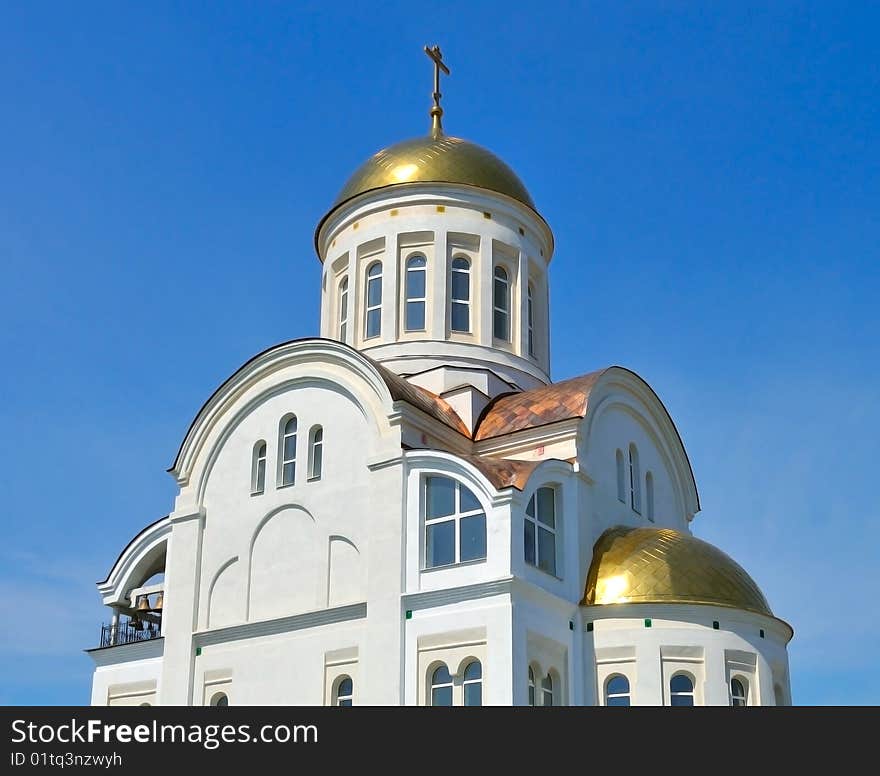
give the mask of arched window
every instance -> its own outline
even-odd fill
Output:
[[[553,678],[549,672],[542,680],[542,706],[554,706],[553,683]]]
[[[448,477],[430,476],[425,479],[425,567],[430,568],[486,558],[486,517],[482,505],[468,488]]]
[[[338,299],[338,339],[345,342],[347,335],[348,311],[348,278],[346,275],[339,284]]]
[[[626,503],[625,470],[624,456],[621,450],[619,448],[616,452],[617,484],[617,497],[621,502]]]
[[[524,523],[524,551],[525,561],[551,574],[556,574],[557,536],[555,513],[555,490],[551,487],[540,487],[528,502]]]
[[[368,267],[367,274],[365,316],[365,339],[379,336],[381,332],[382,284],[382,262],[374,262]]]
[[[510,285],[508,273],[502,266],[496,266],[494,270],[493,295],[493,334],[497,340],[510,341]]]
[[[405,331],[420,331],[425,329],[426,307],[426,260],[424,256],[418,255],[409,258],[406,263],[405,284]]]
[[[452,260],[451,269],[451,313],[450,330],[457,332],[470,332],[470,261],[463,257],[457,257]]]
[[[321,478],[322,472],[323,448],[323,428],[319,425],[314,425],[310,431],[309,438],[308,479],[311,480],[317,480]]]
[[[533,299],[533,284],[529,282],[527,290],[527,315],[528,337],[528,354],[533,357],[535,356],[534,339],[534,322]]]
[[[735,677],[731,681],[730,685],[731,705],[735,707],[743,707],[747,706],[747,682],[739,677]]]
[[[251,491],[252,495],[262,494],[265,489],[266,461],[266,456],[267,446],[265,441],[261,440],[254,444],[252,455],[252,468]]]
[[[654,480],[652,472],[648,471],[646,475],[646,507],[648,520],[653,522],[655,518],[654,513]]]
[[[431,680],[431,706],[452,706],[452,691],[453,689],[452,678],[445,664],[442,664],[434,670]]]
[[[295,484],[297,422],[297,417],[293,415],[283,422],[280,444],[280,485],[283,486]]]
[[[348,707],[353,706],[353,681],[348,675],[340,677],[337,681],[334,703],[335,706]]]
[[[630,686],[628,678],[620,674],[616,674],[608,678],[605,685],[605,706],[630,706]]]
[[[641,514],[641,499],[640,476],[638,452],[635,444],[630,444],[629,449],[629,458],[630,500],[631,508],[636,512]]]
[[[693,680],[687,674],[675,674],[670,681],[670,706],[694,706],[694,687]]]
[[[474,660],[467,665],[464,671],[463,683],[464,706],[482,706],[482,669],[480,661]]]
[[[533,668],[529,665],[528,672],[528,705],[532,707],[536,706],[536,695],[535,674]]]
[[[224,707],[229,705],[228,700],[228,696],[222,692],[218,692],[212,696],[210,702],[210,706],[219,707]]]

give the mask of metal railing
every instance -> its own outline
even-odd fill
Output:
[[[116,624],[103,624],[101,630],[100,647],[106,647],[133,643],[155,639],[161,636],[161,628],[159,623],[147,622],[141,622],[139,629],[132,620]]]

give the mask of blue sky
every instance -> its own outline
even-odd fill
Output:
[[[879,534],[876,463],[880,425],[880,107],[876,37],[880,11],[866,3],[544,3],[539,6],[453,0],[445,3],[295,3],[5,4],[0,25],[0,321],[3,523],[0,563],[0,704],[87,704],[92,664],[81,649],[96,645],[104,612],[94,586],[133,534],[171,509],[175,487],[166,470],[194,414],[217,385],[253,354],[279,341],[318,333],[319,266],[312,249],[313,229],[354,167],[384,145],[427,132],[432,74],[422,44],[439,42],[453,71],[443,86],[446,130],[490,147],[517,170],[555,232],[558,247],[551,269],[553,376],[560,379],[614,363],[633,368],[652,384],[676,421],[695,469],[703,507],[692,528],[745,565],[796,633],[790,649],[794,701],[803,704],[880,703]]]

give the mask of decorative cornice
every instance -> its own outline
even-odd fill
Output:
[[[164,637],[157,638],[136,642],[105,647],[101,647],[84,650],[92,659],[97,667],[120,664],[150,659],[162,658],[164,654]]]
[[[413,610],[437,607],[472,600],[482,599],[499,595],[510,595],[514,577],[507,577],[502,579],[445,589],[405,594],[401,596],[402,607],[406,610]]]

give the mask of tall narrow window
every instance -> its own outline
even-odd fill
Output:
[[[425,568],[432,568],[486,558],[486,515],[481,504],[470,490],[451,478],[435,476],[426,477],[425,496]]]
[[[309,436],[309,445],[308,480],[317,480],[321,478],[322,472],[323,446],[323,429],[321,425],[312,426]]]
[[[225,693],[219,692],[212,697],[210,701],[210,705],[216,707],[224,707],[228,706],[228,697]]]
[[[405,331],[420,331],[425,329],[426,305],[426,260],[424,256],[418,255],[408,259],[406,263],[405,292]]]
[[[747,706],[747,685],[745,681],[739,678],[733,678],[730,683],[731,705],[735,707],[743,707]]]
[[[280,486],[293,485],[295,481],[296,453],[297,423],[297,416],[290,416],[283,424],[280,443]]]
[[[480,661],[474,660],[467,665],[464,671],[463,680],[463,698],[465,706],[482,706],[482,670]]]
[[[382,284],[382,262],[375,262],[369,266],[367,271],[365,327],[365,339],[379,336],[381,332]]]
[[[654,512],[654,480],[652,472],[648,471],[646,475],[646,502],[647,517],[652,523],[655,519]]]
[[[533,668],[529,665],[528,672],[528,705],[532,707],[536,706],[536,695],[535,674]]]
[[[338,339],[345,342],[347,335],[348,313],[348,277],[344,277],[339,285],[338,302],[339,306],[338,325]]]
[[[353,704],[353,680],[348,676],[343,676],[338,680],[334,705],[342,707],[351,707]]]
[[[470,332],[470,261],[463,257],[455,257],[451,265],[451,315],[450,330],[457,332]]]
[[[263,493],[265,489],[266,459],[267,446],[265,441],[261,440],[254,445],[252,456],[252,472],[251,493],[254,495]]]
[[[534,321],[533,298],[533,285],[530,281],[528,285],[527,294],[527,314],[528,336],[528,354],[533,357],[535,356],[534,340]]]
[[[495,339],[510,341],[510,285],[508,273],[502,266],[496,266],[494,270],[493,295],[493,332]]]
[[[542,706],[554,706],[554,692],[552,675],[549,673],[542,679]]]
[[[621,450],[619,448],[616,452],[617,486],[617,496],[619,501],[626,503],[625,470],[624,456]]]
[[[638,452],[635,444],[630,444],[629,449],[629,472],[630,500],[631,508],[636,512],[641,514],[641,499],[640,476]]]
[[[694,706],[694,686],[693,681],[687,674],[678,674],[673,676],[670,682],[670,702],[671,706]]]
[[[630,687],[629,680],[623,675],[617,674],[608,678],[605,687],[605,706],[630,706]]]
[[[551,487],[540,487],[528,502],[524,523],[524,551],[525,561],[551,574],[556,574],[556,560],[557,550],[556,545],[557,533],[555,515],[555,490]]]
[[[431,706],[452,706],[452,693],[453,687],[452,678],[445,664],[442,664],[434,670],[431,680]]]

